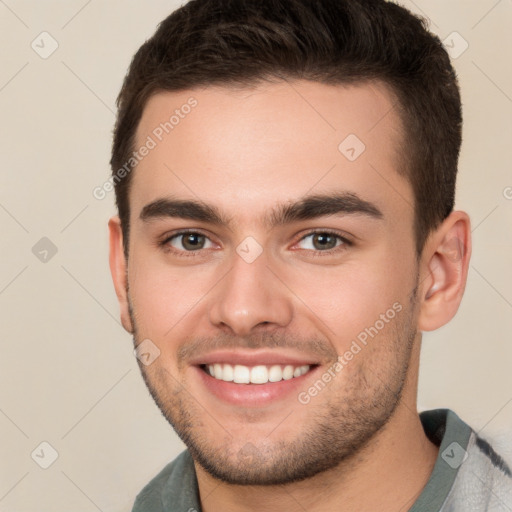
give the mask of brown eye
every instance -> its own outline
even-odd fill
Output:
[[[316,233],[311,233],[303,238],[299,243],[303,246],[300,248],[304,249],[316,251],[325,251],[329,250],[334,249],[339,246],[347,243],[344,238],[340,236],[333,233],[325,232],[314,232]]]
[[[168,243],[173,247],[178,250],[191,251],[195,251],[206,248],[210,248],[212,245],[211,241],[204,235],[199,233],[191,232],[181,233],[173,236],[169,238]]]
[[[337,246],[338,241],[336,236],[329,234],[323,233],[313,235],[312,243],[315,248],[319,250],[326,250],[331,249]]]

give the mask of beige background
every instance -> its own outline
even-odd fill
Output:
[[[107,218],[114,213],[113,193],[100,202],[91,193],[109,177],[108,164],[116,96],[133,53],[179,2],[156,0],[147,3],[133,0],[0,0],[0,31],[3,41],[0,71],[1,153],[0,216],[1,235],[0,300],[2,343],[0,363],[0,511],[128,511],[138,490],[183,447],[152,401],[142,381],[132,351],[131,338],[120,328],[117,305],[107,265]],[[512,432],[512,389],[510,332],[512,328],[512,69],[512,0],[414,0],[403,4],[431,19],[431,28],[459,54],[465,45],[454,30],[470,45],[454,62],[461,81],[465,112],[465,137],[460,168],[458,207],[471,213],[474,232],[474,252],[466,296],[458,316],[450,325],[425,337],[419,399],[420,408],[450,407],[484,436],[495,438],[505,451],[512,451],[506,439]],[[43,263],[31,250],[43,236],[51,240],[58,252]],[[58,49],[45,60],[30,47],[34,39],[40,52],[51,50],[51,39],[37,36],[45,30],[58,42]],[[46,470],[37,463],[50,462],[51,448],[38,446],[45,440],[58,452],[58,459]]]

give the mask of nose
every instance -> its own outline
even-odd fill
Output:
[[[276,270],[271,271],[264,252],[260,257],[251,263],[246,262],[238,254],[234,254],[232,268],[215,288],[215,292],[211,297],[211,304],[209,312],[210,322],[218,328],[229,329],[231,333],[240,336],[248,335],[254,330],[263,326],[270,327],[285,327],[291,322],[293,315],[293,307],[291,293],[282,282],[278,279]]]

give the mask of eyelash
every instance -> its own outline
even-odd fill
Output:
[[[328,256],[352,246],[354,244],[345,237],[334,231],[327,229],[321,230],[312,230],[301,237],[294,245],[302,241],[311,235],[322,234],[333,236],[342,242],[340,245],[334,248],[323,251],[306,250],[314,257]],[[168,245],[171,240],[180,236],[192,234],[200,235],[210,239],[206,234],[198,230],[182,230],[165,237],[165,238],[157,244],[164,249],[164,251],[173,253],[179,257],[198,257],[203,250],[191,251],[187,251],[177,250]]]

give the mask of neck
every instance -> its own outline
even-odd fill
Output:
[[[342,462],[334,469],[326,471],[306,480],[279,486],[248,486],[232,485],[220,482],[207,473],[195,463],[203,512],[212,512],[220,510],[227,512],[252,512],[275,509],[303,509],[312,512],[328,511],[361,512],[371,511],[390,512],[409,509],[420,495],[430,476],[438,454],[438,447],[431,443],[425,435],[416,407],[417,373],[413,371],[415,358],[419,358],[419,342],[412,358],[411,367],[401,400],[389,422],[357,453]]]

